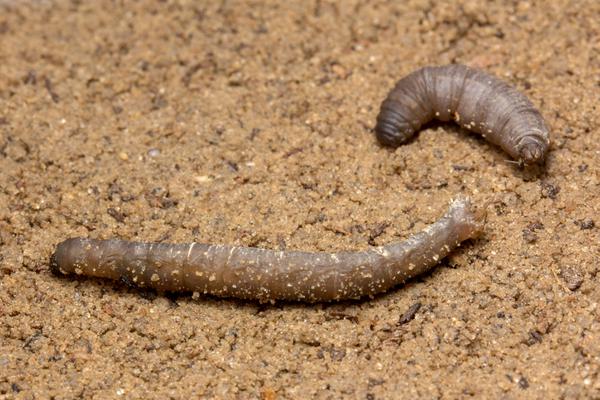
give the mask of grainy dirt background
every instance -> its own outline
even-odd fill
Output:
[[[599,236],[600,182],[600,4],[596,1],[485,2],[463,1],[450,6],[431,1],[272,1],[1,1],[0,13],[0,398],[36,399],[107,398],[357,398],[600,398]],[[164,296],[104,281],[59,279],[48,272],[48,258],[57,243],[71,236],[181,242],[195,241],[307,250],[359,249],[402,239],[440,217],[453,195],[470,194],[478,205],[492,199],[485,236],[456,252],[431,274],[376,299],[330,305],[259,304],[220,299]],[[552,130],[553,147],[545,169],[521,171],[500,150],[452,125],[433,125],[411,143],[395,150],[378,147],[372,131],[379,104],[397,79],[422,65],[460,62],[489,70],[524,91],[543,112]],[[405,313],[421,304],[412,320]]]

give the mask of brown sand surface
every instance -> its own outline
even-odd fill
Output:
[[[243,399],[540,398],[600,398],[600,232],[600,3],[596,1],[460,1],[453,4],[420,0],[398,1],[0,1],[0,399],[208,398]],[[189,295],[163,295],[95,279],[60,279],[50,273],[47,260],[58,242],[73,236],[171,242],[206,242],[319,251],[362,249],[403,239],[437,219],[457,194],[470,195],[478,206],[492,200],[484,237],[467,243],[428,275],[371,300],[330,304],[262,304]],[[553,145],[545,168],[520,170],[501,150],[451,124],[432,125],[409,144],[394,150],[378,146],[372,131],[380,103],[396,80],[420,66],[458,62],[486,69],[524,91],[541,110],[551,128]]]

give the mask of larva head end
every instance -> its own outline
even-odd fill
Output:
[[[461,196],[453,200],[447,213],[448,216],[456,222],[457,235],[461,241],[479,236],[483,233],[486,217],[486,213],[485,206],[483,209],[475,210],[469,198]]]
[[[380,144],[387,147],[392,147],[394,148],[399,146],[406,142],[406,138],[398,133],[397,128],[396,128],[385,123],[378,123],[375,129],[376,136]]]
[[[545,158],[546,152],[548,146],[541,142],[536,140],[526,143],[520,148],[519,153],[519,161],[526,165],[538,164],[542,164]]]
[[[389,118],[389,111],[383,110],[378,116],[376,125],[374,129],[377,138],[380,144],[389,147],[397,147],[409,141],[414,135],[415,131],[408,123],[402,122]]]

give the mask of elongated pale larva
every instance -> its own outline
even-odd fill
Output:
[[[284,300],[314,302],[355,299],[383,292],[433,267],[463,241],[476,236],[482,229],[482,217],[474,214],[468,199],[453,200],[446,215],[419,233],[402,242],[355,252],[315,253],[296,251],[277,251],[255,248],[194,243],[188,244],[155,244],[131,242],[120,240],[97,240],[81,238],[69,239],[59,244],[50,261],[51,270],[56,274],[74,274],[120,280],[142,287],[149,287],[162,291],[179,291],[196,292],[223,297],[231,297],[263,301]]]
[[[453,120],[466,129],[479,133],[489,141],[501,147],[516,160],[525,164],[541,163],[544,159],[550,142],[548,129],[541,115],[527,97],[499,79],[484,72],[462,65],[453,65],[421,68],[401,79],[390,92],[382,104],[375,129],[378,140],[384,145],[399,146],[411,138],[422,125],[434,119],[445,121]]]

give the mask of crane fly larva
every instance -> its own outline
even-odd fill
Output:
[[[445,215],[422,231],[401,242],[359,251],[325,252],[279,251],[248,247],[194,243],[188,244],[161,244],[142,243],[119,240],[99,240],[82,238],[69,239],[59,244],[50,261],[51,270],[56,274],[73,274],[120,280],[142,287],[148,287],[163,291],[197,292],[222,297],[232,297],[263,301],[284,300],[314,302],[353,299],[376,295],[429,270],[464,241],[479,234],[482,228],[482,218],[472,211],[469,200],[461,198],[453,201]]]
[[[375,130],[378,140],[384,145],[397,146],[406,142],[426,123],[434,119],[445,121],[453,120],[462,127],[482,135],[486,140],[499,146],[518,162],[525,164],[543,163],[550,142],[548,129],[541,115],[527,97],[499,79],[482,71],[458,64],[451,65],[421,68],[400,79],[383,102],[380,109]]]

